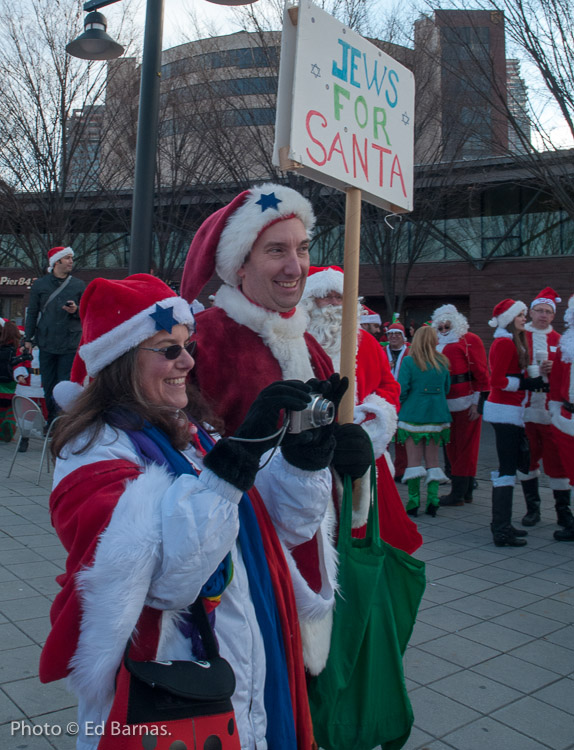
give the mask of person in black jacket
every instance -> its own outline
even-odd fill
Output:
[[[56,415],[57,407],[52,396],[53,389],[58,382],[69,379],[73,360],[80,341],[82,331],[78,308],[81,296],[85,288],[84,282],[72,276],[74,254],[71,247],[58,246],[51,249],[48,254],[49,261],[48,274],[36,280],[32,286],[29,306],[27,311],[25,333],[25,345],[31,352],[34,342],[40,349],[40,366],[48,413],[48,422],[52,421]]]

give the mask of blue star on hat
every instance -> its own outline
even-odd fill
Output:
[[[282,202],[282,200],[277,198],[274,192],[266,194],[262,194],[259,200],[255,202],[256,205],[260,205],[263,212],[269,208],[273,209],[278,210],[278,204]]]
[[[173,327],[178,324],[178,323],[173,314],[173,307],[162,308],[159,304],[156,303],[156,310],[148,316],[154,320],[158,331],[165,330],[171,333]]]

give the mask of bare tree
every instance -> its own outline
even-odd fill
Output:
[[[65,50],[65,45],[82,31],[84,14],[79,3],[72,0],[25,0],[20,5],[0,0],[0,41],[3,52],[0,62],[0,202],[2,209],[2,242],[0,248],[1,259],[4,264],[18,265],[39,274],[44,271],[46,251],[52,245],[74,244],[80,264],[93,262],[95,253],[105,248],[108,238],[101,234],[102,210],[106,202],[106,188],[100,181],[102,153],[99,145],[104,127],[105,67],[100,63],[88,64],[70,57]],[[97,204],[99,212],[92,211]]]

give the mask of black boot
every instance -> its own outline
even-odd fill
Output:
[[[555,531],[553,536],[556,541],[574,541],[574,523],[571,525],[566,527],[566,528]]]
[[[465,503],[473,503],[473,493],[474,489],[477,489],[478,485],[477,481],[476,481],[475,477],[467,477],[468,481],[467,489],[463,499]]]
[[[449,494],[440,498],[439,502],[440,506],[460,506],[464,505],[464,500],[468,485],[468,477],[456,476],[451,476],[451,490]]]
[[[567,529],[570,527],[574,527],[574,519],[570,507],[571,492],[569,488],[568,490],[553,490],[553,494],[555,501],[555,507],[557,515],[557,524]]]
[[[513,489],[513,485],[507,486],[493,486],[492,493],[492,518],[491,529],[495,546],[508,546],[517,547],[526,545],[526,540],[517,537],[511,524]]]
[[[522,519],[522,525],[529,527],[536,525],[540,520],[540,498],[538,488],[538,477],[533,478],[521,482],[527,509],[527,513]]]

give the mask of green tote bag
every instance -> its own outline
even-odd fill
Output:
[[[345,477],[345,483],[338,542],[339,564],[339,590],[336,597],[330,652],[325,669],[309,683],[309,695],[315,738],[320,748],[327,750],[372,750],[380,745],[383,750],[395,750],[402,747],[410,734],[414,718],[405,685],[402,658],[414,626],[417,610],[425,588],[425,564],[380,539],[375,469],[374,464],[371,471],[371,503],[365,539],[351,537],[352,487],[349,477]]]

